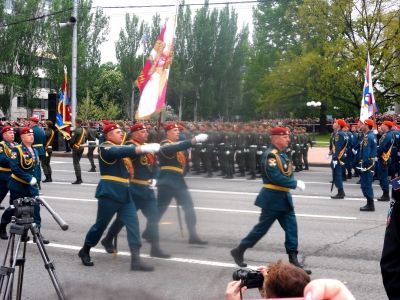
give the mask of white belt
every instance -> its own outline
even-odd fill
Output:
[[[267,146],[262,146],[262,148],[267,148]]]
[[[255,147],[259,147],[256,145],[251,145],[248,147],[254,148]]]
[[[96,141],[88,141],[89,144],[94,143],[96,143]]]
[[[196,145],[202,145],[202,143],[196,143]]]
[[[219,145],[225,145],[225,143],[219,143]]]
[[[50,148],[51,150],[52,146],[48,146],[47,148],[49,149]]]

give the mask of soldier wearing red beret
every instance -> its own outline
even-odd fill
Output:
[[[271,132],[271,144],[268,149],[264,152],[261,163],[262,169],[263,187],[260,192],[255,201],[255,205],[261,208],[261,214],[259,218],[259,222],[241,242],[238,247],[231,250],[231,254],[237,264],[241,267],[247,267],[247,263],[244,262],[244,253],[246,249],[251,248],[264,236],[275,221],[278,220],[285,233],[285,245],[286,251],[289,257],[289,262],[303,269],[309,274],[312,272],[303,268],[299,263],[297,258],[298,250],[298,235],[297,224],[292,197],[290,193],[291,189],[299,188],[302,192],[305,188],[304,181],[293,179],[293,167],[291,161],[285,151],[289,144],[289,132],[286,128],[276,127]]]
[[[8,181],[11,175],[10,162],[11,151],[14,146],[17,145],[14,141],[14,130],[10,126],[6,126],[0,131],[3,137],[3,141],[0,142],[0,204],[1,204],[7,194],[9,190],[7,186]],[[6,208],[0,205],[0,210]]]
[[[391,162],[391,152],[396,138],[392,135],[391,128],[393,126],[392,122],[388,121],[384,121],[381,126],[382,130],[382,134],[379,140],[379,145],[377,151],[377,163],[378,165],[377,170],[377,174],[383,194],[380,198],[376,199],[379,201],[390,201],[389,190],[389,184],[388,173]]]

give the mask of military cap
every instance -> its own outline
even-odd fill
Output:
[[[102,120],[102,123],[106,125],[109,125],[110,123],[110,122],[106,120]]]
[[[124,125],[123,121],[118,121],[116,122],[120,127],[124,126]]]
[[[138,124],[133,125],[130,130],[131,133],[142,130],[147,129],[147,127],[143,124],[138,123]]]
[[[178,128],[178,125],[174,123],[170,123],[164,126],[164,131],[166,132],[174,128]]]
[[[393,125],[393,123],[389,121],[385,121],[381,124],[383,124],[387,126],[392,127]]]
[[[32,117],[31,116],[30,121],[36,122],[39,122],[40,120],[36,117]]]
[[[28,127],[25,127],[20,130],[20,135],[26,134],[33,133],[33,129],[32,129]]]
[[[205,124],[206,126],[211,128],[212,126],[210,122],[206,122]]]
[[[179,130],[182,131],[184,130],[184,126],[183,126],[179,124],[178,127]]]
[[[75,119],[75,122],[79,124],[82,124],[83,121],[81,117],[80,119],[79,117]]]
[[[199,125],[195,123],[190,124],[198,129],[199,127]]]
[[[53,122],[51,120],[47,120],[46,123],[49,127],[52,127],[53,126]]]
[[[13,131],[13,128],[10,126],[6,126],[2,128],[4,129],[1,130],[1,134],[2,134],[9,131]]]
[[[247,126],[254,127],[255,126],[254,123],[248,123]]]
[[[93,126],[94,122],[93,124],[93,121],[90,121],[88,122],[90,126]]]
[[[237,128],[242,129],[243,127],[243,125],[241,124],[236,124],[236,126]]]
[[[109,132],[110,132],[116,129],[118,129],[121,127],[117,124],[110,124],[106,126],[105,126],[103,130],[103,133],[106,134]]]
[[[368,119],[367,118],[364,122],[364,123],[369,125],[373,127],[375,125],[373,121],[374,120]]]
[[[346,127],[346,122],[342,119],[338,119],[337,122],[341,127]]]
[[[288,135],[289,133],[289,131],[285,128],[281,127],[277,127],[275,128],[271,131],[271,135]]]

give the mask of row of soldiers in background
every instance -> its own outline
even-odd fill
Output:
[[[333,182],[338,189],[338,194],[331,197],[334,199],[343,199],[345,195],[342,182],[353,177],[360,177],[360,180],[356,183],[360,184],[364,195],[367,199],[367,205],[359,209],[362,211],[375,211],[374,198],[372,186],[372,182],[377,178],[383,193],[381,197],[377,198],[378,201],[390,201],[389,188],[389,176],[393,179],[399,174],[400,158],[400,134],[399,129],[396,124],[389,121],[385,121],[377,127],[375,123],[369,119],[365,120],[364,123],[360,122],[356,125],[351,127],[341,119],[335,122],[334,127],[335,131],[332,135],[330,143],[330,152],[332,156]],[[355,173],[350,173],[353,168]]]

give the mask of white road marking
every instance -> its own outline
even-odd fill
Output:
[[[260,211],[243,210],[225,209],[212,208],[202,207],[194,207],[194,209],[198,210],[215,211],[226,212],[243,213],[260,214]],[[332,216],[324,215],[317,215],[301,214],[297,214],[295,215],[300,217],[321,218],[336,219],[353,220],[357,220],[357,218],[353,217]],[[64,197],[48,196],[44,196],[44,198],[46,198],[58,200],[77,201],[88,202],[96,202],[98,201],[93,199],[71,198]],[[168,207],[175,208],[177,207],[173,205],[172,205]]]
[[[224,267],[235,268],[239,268],[236,264],[220,262],[200,260],[193,259],[181,258],[173,257],[169,259],[150,257],[150,255],[140,254],[141,258],[148,258],[152,259],[170,261],[186,263],[205,265],[211,266]],[[64,249],[71,250],[76,250],[77,252],[82,248],[79,246],[68,245],[51,243],[45,246],[47,247],[51,247]],[[91,252],[107,254],[109,256],[113,256],[102,249],[91,248]],[[128,252],[119,251],[117,255],[126,256],[132,255]],[[256,269],[256,266],[248,266],[248,268]],[[27,243],[33,243],[31,241]]]

